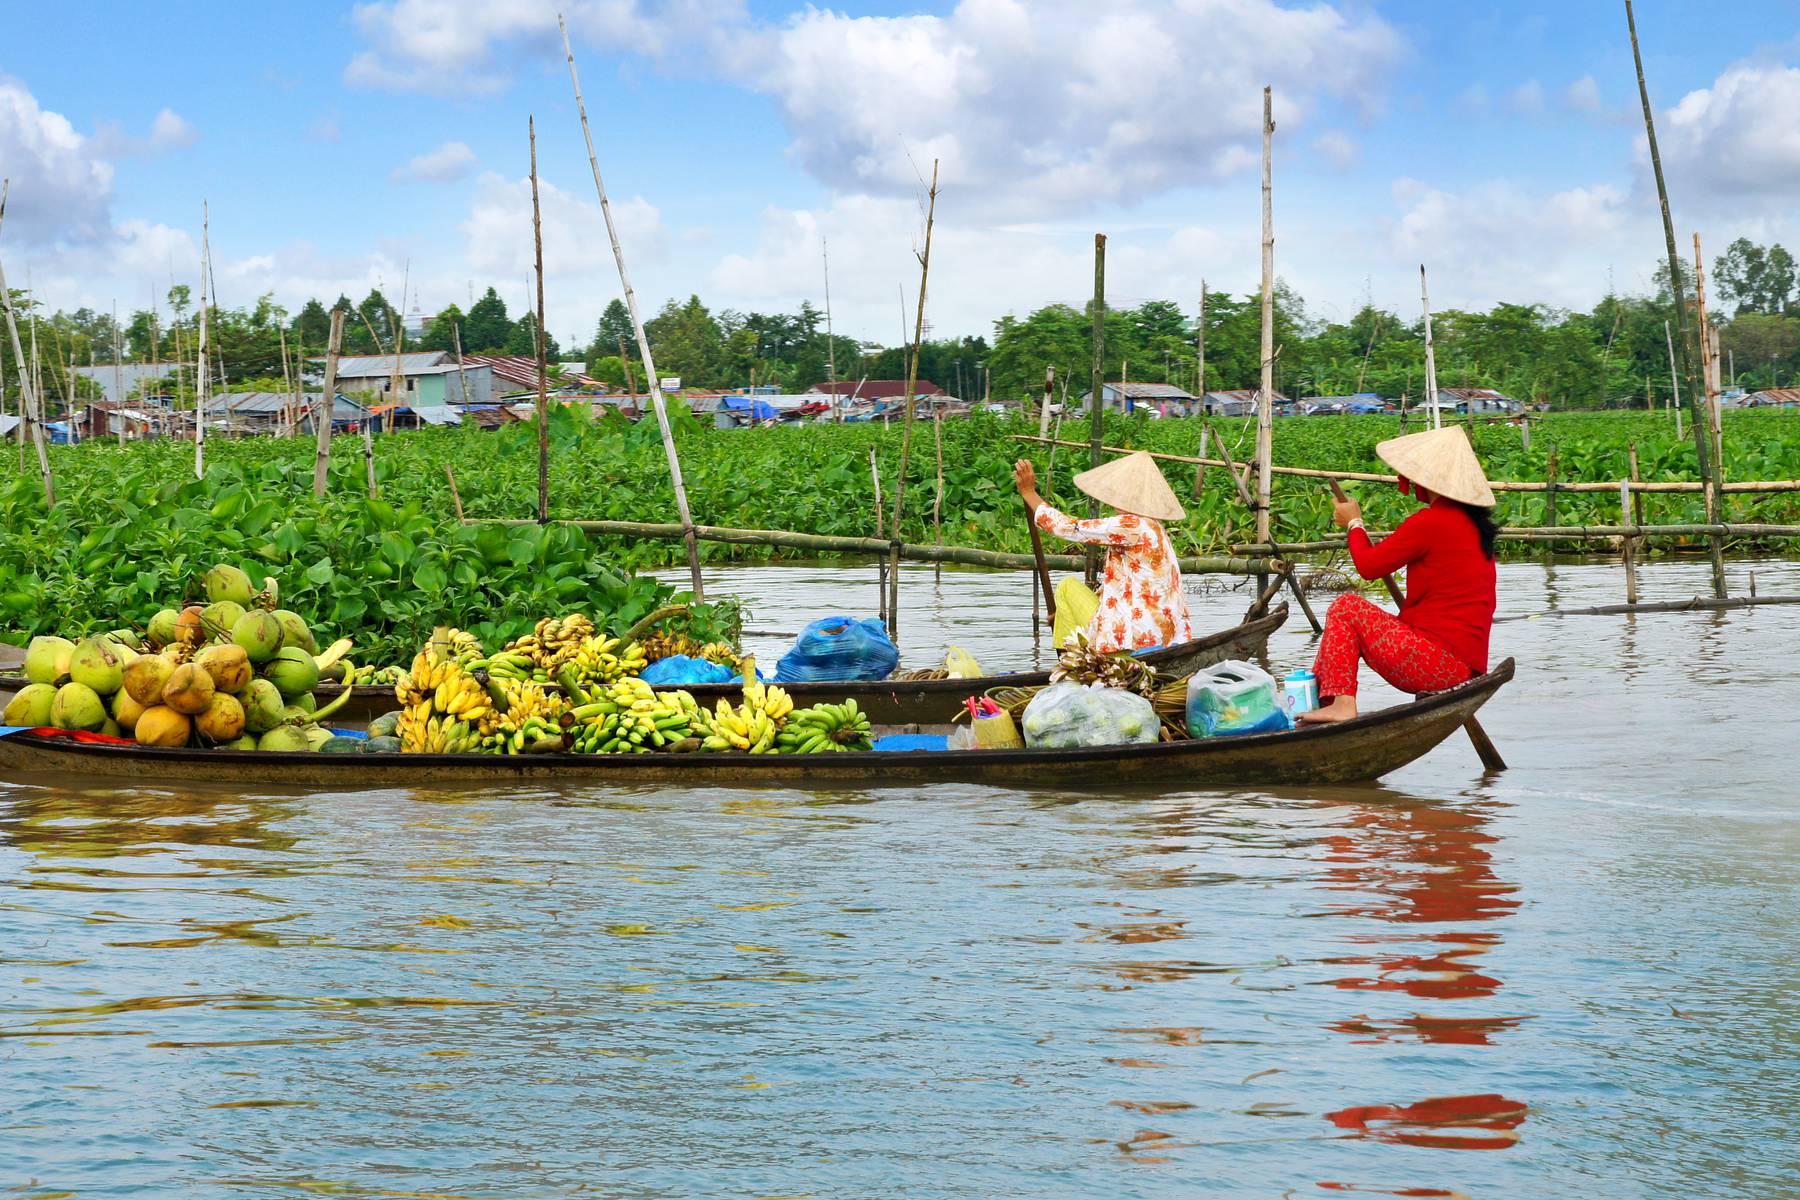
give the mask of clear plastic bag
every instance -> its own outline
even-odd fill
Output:
[[[1274,678],[1251,662],[1228,661],[1198,670],[1188,681],[1186,703],[1187,726],[1190,736],[1198,738],[1289,729],[1292,723],[1280,704]]]
[[[1069,748],[1158,742],[1160,735],[1160,721],[1151,702],[1138,694],[1115,688],[1093,687],[1067,681],[1049,685],[1034,696],[1025,709],[1022,730],[1027,746],[1042,748]]]

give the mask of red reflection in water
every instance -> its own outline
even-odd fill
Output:
[[[1498,839],[1485,830],[1486,817],[1480,813],[1430,805],[1370,805],[1355,812],[1345,832],[1327,838],[1326,889],[1358,893],[1359,899],[1330,907],[1320,915],[1343,916],[1409,925],[1492,921],[1517,909],[1513,885],[1496,878],[1489,849]],[[1397,935],[1350,937],[1351,943],[1391,947],[1396,943],[1421,944],[1419,949],[1327,959],[1333,964],[1374,967],[1374,975],[1352,975],[1330,981],[1334,986],[1355,990],[1399,991],[1415,997],[1443,1000],[1490,996],[1503,985],[1497,978],[1481,973],[1467,959],[1501,943],[1498,932],[1402,933]],[[1460,1039],[1432,1035],[1456,1031],[1420,1027],[1414,1034],[1424,1041]]]
[[[1436,1200],[1472,1200],[1467,1194],[1447,1189],[1426,1187],[1412,1187],[1392,1188],[1357,1185],[1339,1182],[1319,1181],[1316,1186],[1323,1190],[1353,1192],[1386,1196],[1432,1198]]]
[[[1525,1104],[1493,1093],[1475,1095],[1429,1098],[1407,1105],[1376,1105],[1352,1107],[1326,1114],[1326,1119],[1341,1129],[1352,1131],[1349,1136],[1419,1147],[1476,1150],[1508,1149],[1518,1141],[1517,1127],[1524,1122],[1528,1109]]]
[[[1358,1036],[1359,1045],[1409,1041],[1466,1045],[1489,1045],[1491,1035],[1511,1028],[1529,1018],[1521,1017],[1432,1017],[1416,1014],[1411,1017],[1383,1020],[1361,1015],[1332,1023],[1326,1027],[1336,1032]]]

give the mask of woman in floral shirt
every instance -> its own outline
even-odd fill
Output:
[[[1107,547],[1098,609],[1088,632],[1092,648],[1104,652],[1170,645],[1191,639],[1191,622],[1181,587],[1177,556],[1161,521],[1183,519],[1185,512],[1150,455],[1140,451],[1075,476],[1073,482],[1083,492],[1118,511],[1116,515],[1084,520],[1073,518],[1046,504],[1037,492],[1034,467],[1023,459],[1015,464],[1015,481],[1036,525],[1055,537]]]

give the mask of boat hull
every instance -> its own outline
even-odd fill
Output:
[[[1514,673],[1511,660],[1458,688],[1341,723],[1270,734],[1101,748],[839,753],[807,755],[692,754],[487,756],[479,755],[269,753],[115,746],[20,734],[0,739],[0,768],[7,772],[136,779],[149,783],[262,784],[349,791],[443,784],[502,784],[528,780],[590,786],[804,786],[829,783],[875,787],[963,783],[1016,787],[1124,789],[1140,783],[1184,787],[1309,785],[1373,781],[1415,760],[1455,733]]]

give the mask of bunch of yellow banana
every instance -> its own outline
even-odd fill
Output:
[[[724,642],[712,642],[700,647],[697,657],[726,666],[737,667],[740,661],[740,654],[734,646]]]
[[[755,709],[765,711],[772,720],[779,722],[785,719],[794,709],[793,700],[782,687],[768,685],[756,679],[746,683],[743,689],[743,699],[745,704]]]
[[[813,753],[830,751],[867,750],[871,745],[871,727],[867,715],[859,710],[853,697],[839,704],[821,704],[792,712],[776,739],[777,750],[781,753]]]
[[[572,709],[565,720],[574,735],[573,749],[579,753],[625,753],[658,750],[685,751],[698,749],[701,745],[692,732],[703,711],[691,693],[680,689],[658,693],[642,680],[634,677],[586,691],[587,702]]]
[[[584,614],[573,613],[560,618],[545,618],[538,621],[532,633],[515,640],[505,648],[507,652],[522,653],[530,657],[537,668],[551,675],[565,662],[573,658],[584,642],[595,636],[597,631],[591,620]]]
[[[644,639],[642,645],[647,661],[653,662],[676,655],[698,656],[699,647],[686,632],[676,633],[665,630],[658,630]]]
[[[453,672],[461,674],[461,667],[450,659],[435,652],[435,647],[429,644],[418,652],[409,670],[401,674],[395,684],[396,697],[403,706],[410,707],[422,702],[429,702],[435,690],[441,682],[448,680]]]
[[[486,658],[485,652],[479,640],[472,634],[457,628],[449,627],[438,627],[433,633],[430,644],[438,658],[447,658],[469,669]]]
[[[397,729],[402,751],[412,753],[489,753],[483,734],[474,723],[446,714],[420,715],[420,708],[410,708],[402,712]]]

